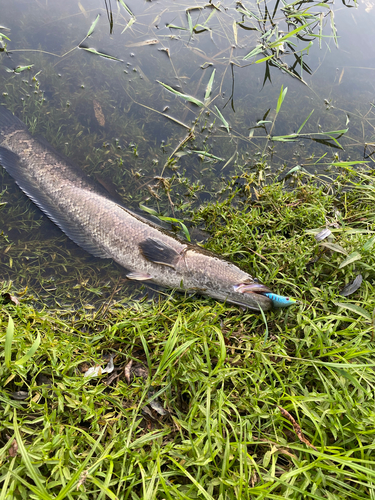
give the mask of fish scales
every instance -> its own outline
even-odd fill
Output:
[[[139,280],[149,280],[159,285],[176,289],[202,293],[217,299],[241,305],[254,310],[269,310],[273,302],[267,297],[257,292],[255,283],[251,275],[213,253],[188,243],[166,232],[156,225],[132,212],[111,199],[108,193],[98,184],[72,164],[70,160],[58,152],[43,139],[32,136],[25,125],[4,107],[0,105],[0,163],[15,180],[20,187],[43,212],[51,219],[77,244],[95,256],[103,258],[111,258],[128,270],[127,278]],[[250,292],[253,282],[255,289],[254,293],[241,293],[235,288],[245,283]]]

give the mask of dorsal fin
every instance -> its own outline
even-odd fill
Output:
[[[173,248],[169,245],[162,241],[156,238],[148,238],[139,244],[140,249],[144,257],[150,261],[156,263],[168,266],[174,268],[177,263],[181,257],[181,253],[179,253]]]

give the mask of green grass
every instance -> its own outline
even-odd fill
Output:
[[[1,398],[0,499],[104,499],[285,499],[310,499],[375,498],[374,412],[374,280],[375,258],[370,244],[375,228],[373,175],[344,171],[328,186],[306,182],[303,174],[295,174],[293,191],[288,185],[274,181],[260,182],[260,165],[251,173],[248,169],[230,181],[220,202],[213,202],[193,212],[194,222],[207,228],[213,236],[207,246],[230,258],[246,270],[250,270],[279,293],[291,295],[301,302],[291,309],[267,313],[268,334],[262,316],[208,299],[173,294],[153,301],[117,301],[107,308],[87,310],[78,306],[64,314],[57,305],[41,308],[25,292],[18,306],[6,299],[6,291],[16,296],[17,284],[3,284],[0,337],[3,346],[0,372]],[[322,228],[330,223],[336,242],[349,254],[357,250],[362,258],[341,268],[346,256],[319,245],[308,230]],[[115,355],[116,378],[108,385],[113,374],[86,379],[82,371],[95,364],[106,366],[108,354]],[[360,289],[348,298],[339,296],[339,290],[360,272],[365,280]],[[294,418],[311,447],[298,438],[291,420],[281,414],[280,406]],[[149,405],[155,396],[168,413],[162,416]],[[13,391],[28,391],[31,397],[24,401],[14,400]],[[132,376],[126,381],[125,368],[132,361]]]

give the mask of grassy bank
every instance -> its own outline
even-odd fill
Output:
[[[259,170],[234,177],[227,186],[227,196],[192,212],[193,224],[206,228],[212,236],[206,246],[226,256],[270,285],[275,292],[296,297],[300,304],[288,310],[275,310],[266,315],[267,325],[259,315],[207,299],[173,294],[159,299],[116,303],[94,310],[79,308],[67,316],[57,307],[34,307],[27,290],[16,305],[17,290],[9,283],[3,283],[1,315],[1,443],[0,456],[1,500],[14,498],[61,499],[240,499],[311,499],[374,498],[375,461],[374,360],[374,213],[375,190],[371,173],[358,177],[345,170],[333,181],[317,184],[302,175],[265,184],[259,181]],[[90,378],[83,375],[89,367],[99,364],[104,368],[113,355],[115,371]],[[360,273],[364,277],[361,287],[348,297],[339,296],[340,290]],[[328,226],[334,236],[318,243],[313,234]],[[12,245],[9,239],[2,242],[2,251]]]

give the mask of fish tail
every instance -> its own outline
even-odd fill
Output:
[[[3,135],[5,131],[8,134],[11,129],[27,130],[25,124],[14,115],[4,106],[0,105],[0,134]]]

